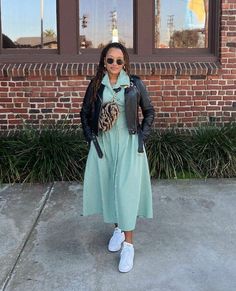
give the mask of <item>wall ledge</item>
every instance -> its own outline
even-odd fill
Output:
[[[96,72],[97,64],[95,63],[20,63],[22,64],[17,63],[15,64],[0,64],[0,77],[26,77],[30,76],[34,77],[39,76],[85,76],[94,76]],[[155,75],[190,76],[195,76],[218,75],[220,70],[220,64],[215,62],[134,62],[130,63],[131,70],[131,74],[141,75],[146,76]]]

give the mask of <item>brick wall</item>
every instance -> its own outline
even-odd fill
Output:
[[[201,123],[211,122],[216,123],[223,123],[236,120],[236,0],[222,0],[221,31],[220,64],[206,63],[131,63],[132,73],[137,74],[144,80],[156,110],[155,127],[180,126],[195,126]],[[87,86],[96,69],[96,64],[0,64],[0,130],[9,130],[22,126],[22,119],[39,126],[68,117],[69,122],[78,125],[80,121],[79,114],[82,100]]]

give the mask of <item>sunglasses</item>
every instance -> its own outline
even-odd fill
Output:
[[[116,64],[120,66],[124,64],[124,61],[121,59],[119,59],[107,58],[106,61],[108,64],[114,64],[112,63],[116,62]]]

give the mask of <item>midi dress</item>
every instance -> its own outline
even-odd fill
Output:
[[[91,143],[86,165],[85,172],[83,190],[83,215],[103,214],[104,222],[111,223],[117,223],[120,228],[125,231],[135,230],[137,217],[153,218],[151,182],[148,163],[145,148],[143,153],[138,153],[138,134],[129,134],[125,114],[125,106],[124,93],[125,87],[130,86],[130,79],[123,69],[119,74],[116,85],[112,87],[107,73],[103,78],[102,83],[104,85],[103,98],[104,103],[112,100],[114,95],[114,88],[121,88],[117,94],[115,99],[119,107],[120,113],[118,119],[109,131],[98,133],[98,142],[104,155],[100,159],[93,143]]]

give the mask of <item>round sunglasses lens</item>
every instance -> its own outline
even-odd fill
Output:
[[[114,60],[112,58],[108,58],[107,61],[108,64],[113,64]]]
[[[119,59],[116,61],[118,65],[122,65],[123,64],[123,60]]]

